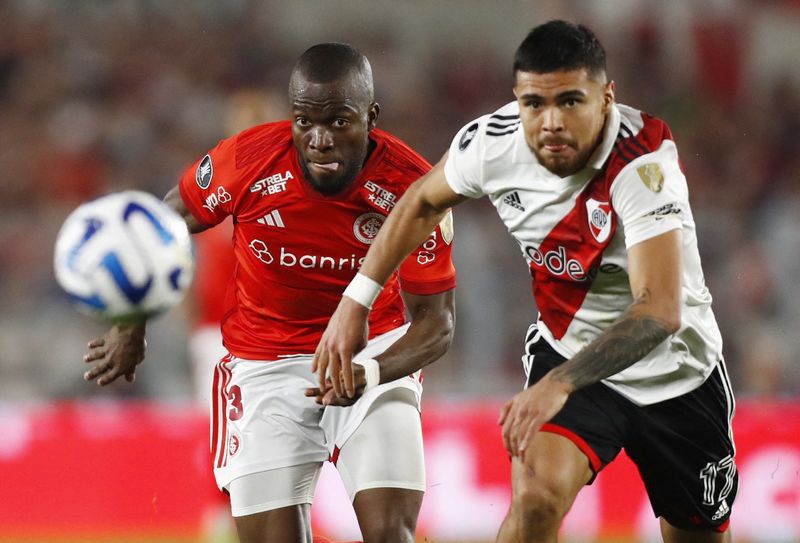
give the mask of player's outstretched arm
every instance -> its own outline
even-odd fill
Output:
[[[183,218],[192,234],[195,234],[203,231],[208,227],[201,225],[188,209],[180,195],[179,185],[175,187],[169,191],[163,199],[165,203],[179,214]]]
[[[84,373],[84,379],[88,381],[97,379],[97,385],[106,386],[122,376],[129,382],[134,382],[136,366],[143,361],[146,347],[145,334],[146,327],[144,322],[139,323],[119,323],[114,325],[101,337],[88,342],[88,351],[83,358],[86,363],[94,363],[93,367]],[[190,232],[197,233],[205,229],[191,214],[181,198],[178,185],[168,192],[163,201],[185,220]]]
[[[344,406],[353,404],[368,388],[408,376],[440,358],[449,348],[452,342],[455,322],[455,302],[454,290],[432,295],[415,295],[404,293],[404,298],[411,317],[411,324],[406,334],[393,344],[374,360],[377,368],[369,382],[365,366],[354,362],[354,387],[355,393],[352,398],[336,396],[329,382],[326,389],[316,388],[307,390],[307,395],[316,397],[318,403],[326,405]]]
[[[392,273],[410,253],[424,241],[450,208],[467,199],[456,193],[447,184],[444,173],[445,157],[427,174],[410,186],[389,215],[370,248],[360,271],[346,291],[339,305],[330,320],[315,353],[312,368],[319,374],[320,388],[325,389],[327,375],[333,376],[331,383],[337,396],[353,397],[355,393],[352,358],[363,346],[366,335],[368,313],[372,302]]]
[[[512,398],[502,409],[499,422],[503,427],[503,440],[508,451],[514,456],[522,456],[533,435],[561,409],[572,392],[618,373],[641,359],[672,334],[679,330],[681,322],[681,230],[672,230],[631,247],[628,252],[629,266],[629,280],[634,301],[623,315],[592,342],[569,360],[552,370],[537,383]]]

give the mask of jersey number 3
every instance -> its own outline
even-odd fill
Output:
[[[229,388],[227,397],[230,407],[228,414],[229,420],[234,421],[239,420],[243,415],[243,409],[241,391],[240,387],[237,384]]]

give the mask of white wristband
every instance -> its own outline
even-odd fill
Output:
[[[383,287],[377,282],[363,274],[357,273],[342,294],[348,297],[362,305],[368,309],[371,309],[374,302],[380,293]]]
[[[365,392],[369,391],[380,383],[380,366],[376,359],[364,359],[357,361],[353,360],[352,363],[362,366],[365,370],[366,384],[364,391]]]

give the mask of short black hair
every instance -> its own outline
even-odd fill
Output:
[[[374,86],[371,66],[366,56],[356,48],[346,43],[330,42],[315,45],[306,50],[299,58],[292,71],[292,81],[296,75],[302,75],[306,80],[318,83],[329,83],[354,75],[359,77],[370,101],[374,99]]]
[[[593,32],[586,27],[561,20],[553,20],[532,29],[515,52],[513,71],[514,76],[519,71],[539,73],[546,73],[584,69],[592,76],[604,74],[606,69],[606,59],[605,50]]]

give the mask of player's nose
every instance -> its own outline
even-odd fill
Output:
[[[325,151],[333,148],[333,138],[331,132],[324,127],[316,127],[311,130],[309,146],[314,150],[319,151]]]
[[[546,109],[542,114],[542,128],[546,131],[552,132],[564,130],[563,119],[560,109],[557,107],[551,107]]]

